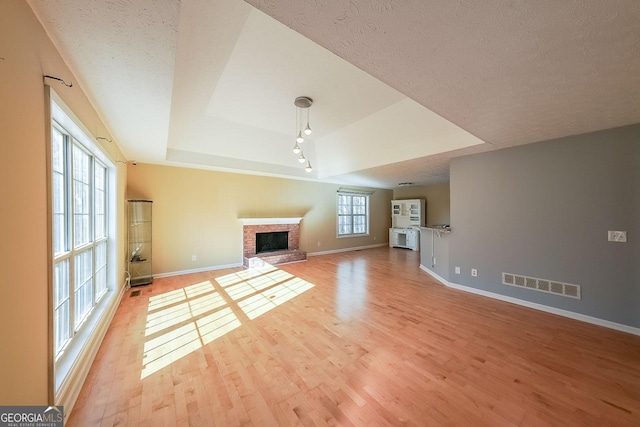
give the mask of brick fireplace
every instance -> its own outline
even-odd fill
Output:
[[[243,222],[243,263],[245,267],[249,267],[257,259],[273,265],[291,262],[306,260],[306,253],[299,250],[300,226],[301,218],[243,218],[239,219]],[[271,232],[288,232],[288,249],[271,252],[256,254],[256,233],[268,233]]]

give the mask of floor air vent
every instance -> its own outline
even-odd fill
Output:
[[[561,282],[535,278],[502,272],[502,283],[506,285],[530,289],[577,299],[581,299],[581,289],[579,285],[565,283]]]
[[[135,290],[131,292],[130,297],[136,297],[140,295],[141,291],[139,290]]]

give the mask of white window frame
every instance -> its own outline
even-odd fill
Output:
[[[338,191],[336,198],[336,234],[337,238],[344,238],[368,236],[370,231],[370,193],[358,192]],[[351,203],[351,213],[340,213],[340,197],[349,197],[352,202],[354,197],[360,197],[364,199],[365,214],[354,213],[353,203]],[[364,215],[365,221],[365,231],[361,233],[354,233],[354,217],[360,217]],[[340,226],[341,222],[340,221],[341,217],[349,218],[351,227],[351,233],[341,233]]]
[[[70,387],[72,372],[77,368],[79,361],[94,343],[94,336],[99,326],[101,327],[109,309],[113,305],[117,294],[116,255],[116,202],[117,192],[115,164],[101,148],[88,137],[89,133],[83,125],[53,90],[49,89],[51,130],[48,144],[53,148],[54,138],[54,130],[62,133],[64,139],[65,197],[64,205],[65,215],[65,235],[66,243],[63,251],[55,252],[53,213],[54,207],[53,150],[50,148],[49,189],[50,194],[51,242],[52,271],[51,276],[51,347],[53,366],[53,392],[57,401],[59,396]],[[87,203],[89,207],[88,241],[77,246],[74,241],[74,196],[73,149],[74,145],[89,156],[89,168],[88,172],[89,190]],[[68,295],[70,302],[68,323],[70,338],[57,348],[55,332],[55,267],[62,262],[68,262]],[[75,285],[75,256],[91,250],[91,270],[90,274],[91,298],[90,307],[86,312],[81,314],[82,319],[75,319],[74,297]],[[98,237],[95,229],[96,201],[96,170],[98,166],[104,170],[104,201],[102,213],[104,214],[104,231]],[[104,263],[97,265],[98,246],[104,249]],[[97,290],[96,275],[100,269],[102,286]]]

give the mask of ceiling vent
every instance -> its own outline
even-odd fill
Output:
[[[581,299],[581,287],[578,285],[549,280],[530,277],[502,272],[502,283],[506,285],[534,290],[577,299]]]

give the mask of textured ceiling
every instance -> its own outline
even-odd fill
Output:
[[[145,1],[129,0],[92,0],[88,1],[36,0],[29,2],[83,89],[123,150],[134,155],[129,159],[135,159],[141,150],[151,145],[151,141],[159,142],[166,141],[169,124],[178,25],[179,3],[172,0],[154,0],[152,7]],[[150,161],[162,161],[164,154],[149,150],[144,157]]]
[[[266,1],[247,1],[302,34],[487,142],[500,146],[525,143],[640,122],[640,2],[634,0],[624,1],[454,1],[392,0],[354,1],[328,0],[321,3],[290,0]]]
[[[353,185],[393,188],[400,182],[423,184],[447,181],[450,157],[640,122],[640,3],[634,0],[602,2],[570,1],[460,1],[327,0],[320,2],[291,0],[263,1],[215,0],[28,0],[33,9],[107,125],[125,155],[131,160],[322,180]],[[314,133],[302,146],[315,171],[306,175],[291,151],[296,126],[293,99],[302,94],[315,99],[309,114]]]

